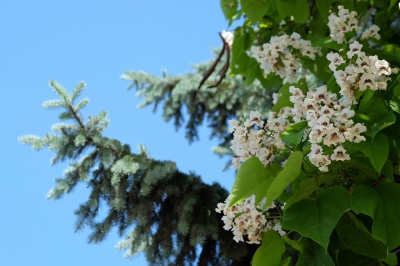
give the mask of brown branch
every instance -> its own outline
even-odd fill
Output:
[[[220,62],[223,55],[227,47],[229,47],[226,42],[226,41],[222,36],[219,32],[219,34],[223,42],[223,46],[222,49],[217,58],[212,65],[206,72],[204,75],[203,79],[201,80],[197,90],[198,92],[203,84],[204,84],[214,71],[218,63]]]
[[[75,111],[73,107],[73,105],[72,107],[69,103],[68,106],[68,107],[70,111],[73,115],[75,119],[76,119],[79,124],[81,128],[82,129],[86,128],[85,127],[83,123]]]
[[[207,87],[210,88],[211,88],[219,86],[224,78],[225,78],[227,71],[228,73],[230,62],[230,50],[229,45],[226,41],[222,36],[220,33],[220,36],[223,41],[224,45],[224,49],[227,51],[226,56],[226,61],[223,67],[219,72],[218,74],[220,77],[219,81],[214,85]]]

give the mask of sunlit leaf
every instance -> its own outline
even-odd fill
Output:
[[[267,197],[266,204],[267,206],[279,196],[293,181],[297,178],[301,171],[302,160],[303,158],[302,152],[296,151],[290,155],[283,169],[276,177],[271,184],[266,194],[266,199]]]
[[[253,257],[252,264],[254,266],[279,266],[281,262],[281,257],[285,250],[284,241],[275,230],[270,230],[263,234],[262,242],[261,246],[258,248]]]
[[[264,195],[273,181],[273,179],[278,173],[281,169],[278,164],[273,164],[266,168],[260,161],[257,157],[252,157],[244,162],[240,167],[237,174],[236,178],[231,191],[231,197],[229,205],[231,206],[249,197],[254,194],[256,194],[256,204],[262,199],[257,195]]]

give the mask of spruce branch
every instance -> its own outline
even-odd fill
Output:
[[[228,72],[217,88],[213,88],[217,79],[224,73],[229,58],[225,58],[216,50],[215,55],[216,59],[203,63],[195,65],[193,73],[188,73],[183,75],[173,76],[169,75],[164,72],[160,77],[143,72],[128,71],[120,77],[131,82],[129,89],[134,88],[137,92],[137,97],[143,97],[143,102],[138,106],[141,107],[152,105],[155,111],[162,103],[163,114],[163,118],[167,121],[173,120],[177,129],[184,127],[186,131],[186,137],[190,143],[198,139],[198,128],[207,121],[207,125],[211,130],[211,138],[216,138],[220,140],[223,147],[228,148],[230,136],[227,125],[227,121],[238,117],[244,113],[248,113],[256,108],[262,113],[267,116],[268,113],[272,106],[272,93],[278,91],[271,82],[271,89],[264,89],[262,84],[257,80],[249,85],[246,85],[246,80],[240,75],[231,76]],[[199,85],[202,81],[210,89],[204,90],[198,90]],[[185,119],[184,108],[188,113],[188,120]],[[215,69],[221,69],[221,71],[215,71]]]
[[[53,138],[24,137],[20,140],[33,146],[40,142],[41,147],[51,147],[56,154],[54,161],[70,161],[70,165],[64,173],[64,177],[56,179],[56,186],[49,191],[48,198],[58,199],[72,191],[80,183],[85,183],[89,189],[88,199],[75,212],[77,219],[75,227],[78,232],[86,227],[90,228],[89,243],[97,243],[104,240],[112,228],[117,228],[120,236],[127,235],[121,247],[128,251],[127,255],[143,250],[151,265],[192,265],[197,261],[199,265],[238,265],[250,261],[256,247],[234,242],[230,233],[224,230],[220,215],[214,211],[216,205],[228,196],[228,192],[217,183],[210,185],[203,182],[200,177],[192,173],[186,174],[178,171],[174,162],[160,161],[150,158],[142,148],[138,154],[131,152],[129,145],[123,144],[117,140],[103,136],[102,131],[107,124],[104,112],[90,119],[85,123],[70,100],[72,96],[58,89],[59,96],[66,104],[62,107],[73,116],[75,127],[67,124],[58,125]],[[100,206],[106,207],[106,214],[99,217]]]

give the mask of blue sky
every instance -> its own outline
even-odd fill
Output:
[[[0,140],[2,175],[0,179],[0,197],[2,218],[0,222],[0,265],[76,265],[148,265],[141,255],[129,260],[123,258],[123,254],[114,248],[118,238],[114,231],[102,244],[90,245],[86,242],[89,231],[74,233],[75,218],[73,212],[86,198],[87,192],[83,185],[59,201],[45,201],[46,192],[53,186],[55,178],[61,176],[66,164],[50,167],[50,158],[54,155],[48,151],[37,152],[17,142],[18,137],[25,134],[44,135],[57,120],[58,111],[49,111],[41,107],[42,102],[57,97],[48,85],[48,80],[56,80],[70,91],[78,81],[85,80],[88,86],[82,95],[90,98],[90,104],[86,109],[85,114],[95,114],[102,110],[108,111],[111,123],[106,132],[107,136],[118,139],[135,147],[139,144],[146,144],[152,158],[175,161],[182,172],[194,171],[202,176],[206,182],[219,181],[229,189],[233,181],[233,171],[221,172],[226,159],[220,159],[210,151],[218,142],[208,140],[209,132],[207,128],[201,128],[201,141],[190,145],[184,138],[184,130],[176,132],[172,124],[163,121],[159,112],[153,115],[151,108],[136,109],[140,99],[135,98],[135,92],[126,90],[129,84],[118,77],[126,70],[141,70],[160,75],[162,67],[172,74],[184,73],[191,70],[191,64],[209,60],[212,55],[210,48],[220,46],[219,31],[227,28],[227,24],[219,7],[219,1],[212,0],[194,1],[138,1],[134,0],[98,1],[30,1],[4,0],[0,12],[0,53],[2,105],[0,120],[3,129]]]

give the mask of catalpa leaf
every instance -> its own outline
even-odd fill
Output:
[[[342,216],[337,225],[336,230],[338,237],[344,246],[350,250],[354,252],[368,257],[375,258],[386,259],[388,255],[388,251],[387,247],[381,242],[374,238],[371,234],[362,223],[357,218],[352,212],[348,212]]]
[[[400,245],[400,208],[398,203],[400,202],[400,184],[390,183],[382,183],[375,187],[364,185],[360,185],[355,188],[351,195],[351,209],[356,213],[362,213],[369,216],[373,219],[372,232],[373,237],[379,240],[388,246],[389,250],[392,250]]]
[[[280,196],[280,195],[299,175],[301,171],[302,160],[303,158],[302,152],[296,151],[290,155],[282,171],[280,171],[276,178],[272,182],[266,194],[267,201],[266,199],[266,207],[273,201]]]
[[[283,240],[276,231],[272,230],[268,230],[270,231],[265,232],[262,239],[262,243],[255,253],[252,260],[252,266],[262,266],[266,265],[273,266],[279,266],[282,260],[282,255],[285,251],[285,245]]]
[[[387,160],[389,152],[389,143],[387,137],[382,132],[378,132],[372,141],[369,137],[368,139],[359,143],[345,143],[346,147],[354,149],[361,151],[364,155],[368,157],[372,165],[377,172],[380,173]]]
[[[263,199],[259,195],[264,195],[267,190],[272,183],[275,177],[281,169],[279,165],[275,163],[266,168],[260,161],[257,157],[252,157],[244,162],[239,169],[231,191],[231,196],[229,206],[233,205],[244,200],[254,194],[256,195],[256,205]]]
[[[241,0],[241,4],[243,11],[250,21],[254,24],[255,24],[260,21],[265,14],[266,14],[269,9],[269,5],[267,0]]]
[[[321,191],[318,198],[306,198],[294,203],[288,208],[285,210],[281,224],[284,229],[295,231],[302,235],[311,239],[322,246],[327,250],[329,243],[331,234],[342,214],[350,209],[350,198],[347,190],[341,186],[333,186]]]

